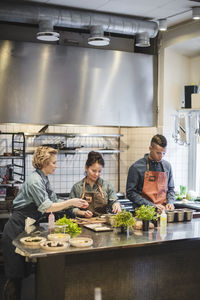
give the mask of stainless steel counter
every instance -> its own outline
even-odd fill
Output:
[[[200,219],[194,219],[190,222],[170,223],[167,227],[166,236],[161,236],[159,228],[156,228],[147,232],[135,231],[129,236],[119,233],[115,230],[110,232],[102,232],[96,233],[84,228],[81,235],[93,238],[94,244],[89,248],[74,248],[70,246],[66,251],[53,252],[37,249],[25,248],[19,241],[20,236],[13,242],[17,247],[24,251],[26,256],[31,260],[36,260],[35,285],[35,300],[41,300],[46,299],[51,300],[60,299],[67,300],[71,299],[76,300],[94,300],[94,287],[100,287],[102,291],[102,298],[112,300],[148,300],[152,299],[173,300],[178,300],[199,299],[200,259],[199,261],[200,245]],[[42,235],[47,236],[47,231],[43,231]]]
[[[198,201],[189,201],[185,202],[178,200],[180,201],[176,200],[178,201],[174,201],[176,202],[174,203],[176,208],[188,208],[193,209],[197,211],[200,211],[200,202]]]
[[[145,232],[139,230],[135,230],[129,235],[119,233],[118,229],[108,232],[100,232],[96,233],[90,230],[83,227],[81,236],[89,237],[93,239],[93,246],[86,248],[76,248],[69,246],[66,250],[60,251],[48,251],[38,248],[25,247],[20,241],[20,238],[26,236],[25,234],[21,234],[18,238],[13,241],[14,245],[24,252],[28,258],[36,258],[55,255],[62,254],[84,253],[98,251],[114,250],[115,249],[125,248],[144,247],[150,245],[162,244],[175,241],[182,240],[189,240],[200,239],[200,219],[194,219],[189,222],[168,223],[167,228],[166,234],[163,232],[161,235],[159,227]],[[45,229],[46,227],[44,224],[43,231],[41,235],[46,237],[48,233]]]

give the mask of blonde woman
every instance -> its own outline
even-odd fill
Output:
[[[35,151],[33,158],[33,165],[35,170],[24,183],[13,202],[13,212],[5,226],[2,239],[5,270],[6,277],[8,278],[4,288],[4,300],[20,299],[21,283],[22,278],[25,277],[26,269],[27,265],[23,257],[15,253],[15,248],[12,244],[12,240],[16,238],[20,233],[24,231],[25,223],[25,219],[28,217],[32,218],[38,221],[42,215],[42,214],[50,212],[56,212],[73,206],[80,208],[87,207],[88,205],[86,201],[82,199],[75,198],[64,201],[59,201],[56,195],[51,188],[48,177],[49,174],[53,174],[57,167],[57,150],[50,147],[40,146]]]

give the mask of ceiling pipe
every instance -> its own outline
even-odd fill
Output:
[[[148,34],[149,38],[153,38],[157,35],[158,31],[158,26],[157,22],[138,19],[131,17],[119,15],[115,15],[84,10],[82,10],[45,5],[36,5],[32,3],[0,2],[0,21],[12,22],[30,24],[39,24],[43,19],[48,20],[52,20],[54,26],[60,27],[80,29],[89,29],[93,26],[102,26],[104,32],[112,33],[116,33],[124,35],[135,35],[144,32]]]

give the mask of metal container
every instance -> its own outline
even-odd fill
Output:
[[[107,214],[106,217],[106,223],[112,226],[114,225],[114,216],[116,215],[111,214]]]
[[[175,210],[175,212],[177,215],[177,221],[180,222],[184,220],[184,210],[180,209],[176,209],[178,210]]]
[[[168,223],[173,222],[174,222],[174,217],[175,213],[174,210],[170,211],[171,210],[167,211],[167,221]]]
[[[187,221],[191,221],[192,217],[193,217],[193,210],[189,209],[184,209],[184,220]]]

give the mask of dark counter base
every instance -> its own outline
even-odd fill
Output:
[[[200,240],[183,240],[139,247],[122,248],[117,250],[97,251],[90,253],[86,253],[66,255],[50,256],[46,258],[41,258],[38,260],[37,277],[37,300],[42,300],[46,299],[51,300],[59,299],[74,300],[94,300],[94,288],[99,286],[102,290],[102,299],[109,300],[161,300],[178,300],[199,299],[200,291],[199,283],[200,279],[200,261],[199,257],[200,249]]]

